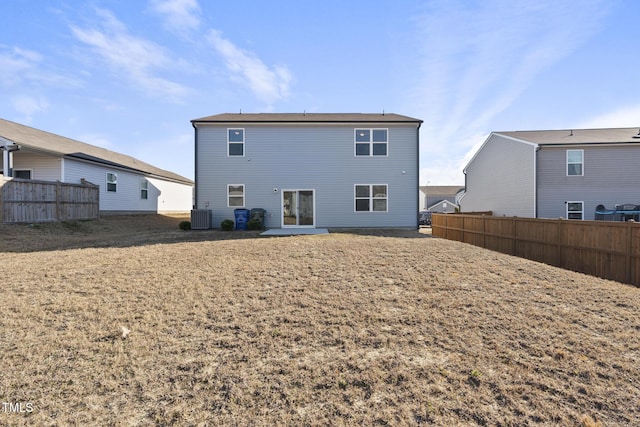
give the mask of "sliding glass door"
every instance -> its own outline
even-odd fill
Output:
[[[282,190],[282,227],[315,227],[315,209],[314,190]]]

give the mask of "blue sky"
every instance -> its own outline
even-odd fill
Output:
[[[393,112],[425,120],[421,130],[421,184],[440,185],[464,184],[463,167],[491,131],[640,126],[640,57],[638,53],[640,2],[633,0],[490,0],[298,1],[112,0],[106,1],[16,0],[1,3],[2,29],[0,33],[0,117],[127,154],[193,179],[193,130],[189,120],[225,112]]]

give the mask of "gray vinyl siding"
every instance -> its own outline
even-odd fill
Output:
[[[492,211],[495,216],[535,217],[535,145],[528,143],[516,141],[493,133],[483,145],[465,169],[466,175],[466,191],[460,202],[462,212]]]
[[[241,124],[199,124],[196,130],[196,186],[197,208],[213,209],[213,227],[219,227],[222,220],[234,218],[234,208],[227,208],[227,184],[245,184],[245,208],[266,208],[265,224],[267,228],[281,228],[281,205],[282,189],[315,189],[316,227],[416,227],[418,206],[418,137],[417,124],[406,125],[373,123],[366,125],[287,125]],[[354,132],[355,128],[388,128],[388,155],[377,157],[354,157]],[[388,212],[355,212],[354,203],[354,184],[388,184]],[[245,155],[241,157],[227,156],[227,128],[245,128]]]
[[[538,153],[538,218],[566,218],[566,201],[584,201],[584,220],[595,220],[595,207],[600,204],[612,209],[616,204],[640,204],[640,167],[640,147],[617,145],[586,145],[584,146],[558,147],[543,146]],[[566,150],[568,149],[584,149],[584,176],[566,176]]]

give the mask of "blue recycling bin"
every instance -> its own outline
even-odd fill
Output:
[[[250,210],[246,209],[236,209],[234,210],[235,218],[235,229],[238,230],[246,230],[247,228],[247,224],[249,220]]]

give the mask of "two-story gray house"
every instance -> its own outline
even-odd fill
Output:
[[[417,227],[419,156],[419,130],[422,120],[395,114],[321,114],[317,113],[281,114],[243,114],[220,114],[191,120],[195,131],[195,209],[212,209],[212,226],[217,228],[224,219],[234,219],[234,210],[238,208],[261,208],[266,210],[265,228],[311,227]]]
[[[640,134],[637,128],[611,128],[607,129],[589,129],[495,132],[490,135],[464,169],[465,177],[465,192],[460,202],[462,212],[483,211],[493,211],[494,215],[538,218],[595,219],[596,208],[600,205],[612,210],[616,205],[633,204],[640,205]]]

